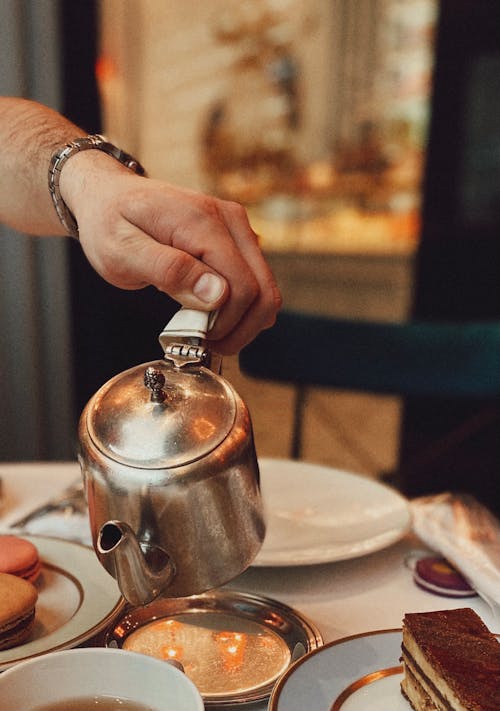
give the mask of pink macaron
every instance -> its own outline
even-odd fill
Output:
[[[0,573],[12,574],[34,583],[40,575],[41,569],[41,563],[38,550],[34,544],[23,538],[13,535],[0,535]]]

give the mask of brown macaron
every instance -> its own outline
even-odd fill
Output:
[[[20,645],[27,640],[32,631],[35,619],[35,608],[38,596],[37,590],[32,583],[17,576],[0,572],[0,650]]]
[[[35,545],[30,541],[15,535],[0,535],[0,573],[6,573],[18,576],[34,583],[40,575],[41,565],[39,554]]]

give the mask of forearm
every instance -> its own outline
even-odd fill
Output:
[[[50,159],[55,150],[63,144],[79,136],[86,135],[83,131],[56,112],[35,102],[13,97],[0,97],[0,143],[1,147],[0,194],[0,220],[18,230],[39,235],[63,235],[64,231],[57,217],[48,189],[48,171]]]
[[[111,284],[127,289],[136,289],[151,285],[166,293],[185,307],[220,312],[210,336],[220,353],[235,353],[261,330],[272,325],[281,303],[279,291],[242,206],[137,175],[119,161],[100,150],[83,150],[72,155],[61,168],[59,186],[60,196],[77,223],[80,243],[89,261],[99,274]],[[0,220],[20,231],[40,235],[65,235],[53,204],[48,187],[48,173],[51,157],[57,149],[85,133],[58,113],[36,103],[22,99],[0,98]]]

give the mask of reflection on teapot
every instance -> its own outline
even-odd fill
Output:
[[[257,462],[249,413],[243,402],[229,383],[206,367],[210,355],[201,347],[208,328],[208,314],[181,309],[163,331],[159,339],[165,351],[165,359],[134,367],[112,378],[91,399],[82,413],[79,426],[80,454],[79,459],[86,486],[93,543],[99,561],[117,581],[124,597],[134,605],[147,604],[161,593],[172,598],[200,593],[229,581],[249,566],[261,547],[265,532]]]

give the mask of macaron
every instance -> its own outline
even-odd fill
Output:
[[[33,629],[35,618],[35,611],[38,594],[34,585],[28,581],[11,574],[0,573],[0,650],[20,645],[28,639]]]
[[[34,583],[40,575],[41,569],[41,563],[38,551],[35,545],[26,539],[13,535],[0,535],[0,573],[6,573],[14,575]]]

